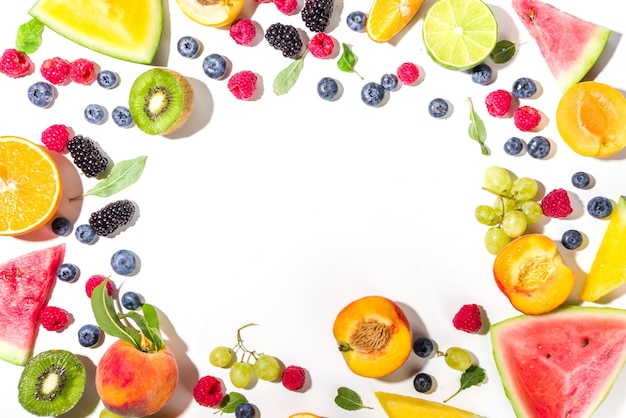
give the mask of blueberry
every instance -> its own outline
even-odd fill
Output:
[[[532,157],[538,159],[542,159],[548,156],[550,152],[551,148],[550,141],[546,138],[542,136],[535,136],[529,141],[527,146],[528,154]]]
[[[486,85],[490,83],[492,78],[493,72],[490,66],[486,64],[482,63],[474,67],[471,71],[471,77],[472,81],[478,84],[482,85]]]
[[[98,73],[96,78],[98,85],[106,89],[111,89],[117,86],[119,82],[119,77],[115,72],[107,70],[103,70]]]
[[[366,25],[367,16],[364,12],[360,11],[353,11],[347,16],[346,21],[348,27],[352,30],[358,32],[364,32]]]
[[[572,175],[571,181],[574,187],[581,189],[585,189],[589,187],[591,180],[590,176],[586,173],[581,171],[582,172],[577,172]]]
[[[393,91],[398,85],[398,77],[394,74],[388,73],[390,74],[385,74],[381,77],[381,81],[380,83],[383,87],[384,88],[389,91]]]
[[[137,310],[141,306],[143,302],[141,296],[134,292],[130,291],[124,293],[121,298],[121,303],[123,307],[129,310]]]
[[[421,393],[425,393],[431,390],[433,382],[432,383],[432,378],[428,373],[419,372],[414,378],[413,383],[415,390]]]
[[[385,93],[386,91],[382,85],[378,83],[372,82],[367,82],[363,87],[361,91],[361,96],[362,100],[366,105],[371,106],[376,106],[380,105],[385,97]]]
[[[416,355],[422,358],[428,358],[433,354],[434,350],[434,344],[432,340],[426,337],[417,337],[413,342],[412,348]]]
[[[449,106],[447,101],[441,98],[435,98],[429,103],[428,110],[430,115],[435,118],[442,118],[446,116],[448,112]]]
[[[67,236],[71,229],[71,224],[70,220],[64,217],[57,217],[51,221],[51,229],[54,234],[61,236]]]
[[[612,202],[608,198],[601,196],[596,196],[589,201],[587,205],[587,210],[589,214],[595,218],[601,219],[609,217],[611,214],[613,209]]]
[[[337,96],[339,89],[338,83],[335,79],[328,77],[323,77],[318,83],[317,88],[317,92],[320,97],[325,100],[333,100]]]
[[[529,98],[533,96],[537,91],[537,87],[535,82],[529,78],[523,77],[517,79],[513,84],[512,91],[513,95],[517,98]]]
[[[90,104],[86,106],[84,112],[84,116],[87,122],[94,124],[100,124],[104,122],[106,113],[104,108],[98,104]]]
[[[130,275],[136,271],[137,265],[137,260],[135,254],[128,250],[122,249],[115,252],[112,256],[110,262],[112,268],[115,273],[122,275]]]
[[[93,347],[97,345],[100,341],[102,336],[102,332],[98,326],[90,324],[82,326],[78,331],[78,339],[80,344],[85,347]]]
[[[111,113],[111,116],[114,122],[120,127],[125,128],[130,127],[133,123],[133,119],[129,109],[124,106],[116,106]]]
[[[523,150],[525,145],[524,141],[517,137],[510,137],[504,144],[504,150],[506,154],[514,156],[520,154]]]
[[[91,244],[96,241],[98,236],[94,228],[93,228],[88,224],[81,224],[76,228],[75,232],[75,236],[79,242],[86,244]]]
[[[28,88],[28,97],[32,104],[39,107],[45,108],[51,105],[55,95],[55,91],[52,85],[46,82],[36,82]]]
[[[228,68],[228,63],[222,55],[214,53],[209,55],[204,58],[203,63],[203,70],[206,75],[210,78],[218,80],[224,78],[227,72]]]
[[[78,280],[80,271],[76,265],[69,263],[63,263],[57,268],[56,275],[59,280],[66,282],[74,282]]]
[[[200,43],[196,38],[189,36],[184,36],[179,39],[177,46],[178,51],[180,55],[186,58],[196,58],[200,53],[201,47]]]
[[[256,416],[256,412],[254,407],[251,403],[247,402],[243,402],[238,405],[237,406],[235,412],[235,417],[238,418],[253,418]]]
[[[578,248],[582,245],[583,239],[582,235],[579,231],[575,230],[566,230],[562,235],[561,242],[564,247],[569,250],[573,250]]]

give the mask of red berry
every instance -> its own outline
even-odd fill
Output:
[[[486,96],[485,100],[485,104],[488,112],[491,116],[498,117],[503,117],[509,113],[511,107],[512,101],[512,97],[511,93],[505,90],[500,89],[491,92]]]
[[[200,378],[194,387],[193,392],[194,399],[199,405],[207,407],[213,407],[219,405],[223,397],[223,390],[221,382],[216,378],[212,376],[205,376]]]
[[[30,58],[25,54],[15,49],[6,49],[0,58],[0,72],[12,78],[18,78],[26,75],[30,72],[32,65]]]
[[[40,322],[44,328],[49,331],[59,331],[65,329],[69,325],[70,321],[70,316],[68,312],[64,309],[52,306],[47,306],[40,311],[39,318]]]
[[[296,0],[274,0],[274,3],[278,10],[282,13],[286,15],[291,15],[295,12],[298,5],[298,1]]]
[[[90,299],[94,289],[104,281],[107,277],[103,275],[92,275],[87,281],[85,287],[87,295]],[[108,294],[111,295],[113,294],[113,286],[111,280],[109,279],[106,284]]]
[[[456,329],[470,333],[477,333],[482,327],[481,311],[479,306],[475,304],[467,304],[463,305],[453,318],[453,324]]]
[[[41,140],[44,145],[50,150],[58,152],[62,152],[65,151],[71,135],[69,129],[65,125],[59,124],[55,124],[45,129],[42,133]]]
[[[544,215],[553,218],[564,218],[570,215],[573,211],[567,191],[561,188],[550,191],[541,201],[541,205]]]
[[[228,81],[228,88],[231,93],[237,98],[241,100],[246,100],[252,97],[256,91],[257,76],[254,72],[245,70],[232,75]]]
[[[69,77],[70,73],[70,65],[69,61],[59,57],[53,57],[55,58],[46,59],[42,64],[40,70],[41,73],[44,78],[51,83],[57,85],[61,85],[65,84],[70,81]]]
[[[95,66],[93,62],[83,58],[75,60],[70,63],[70,71],[69,75],[71,80],[76,83],[86,85],[91,84],[96,78],[97,72]]]
[[[237,44],[245,46],[250,45],[256,36],[256,28],[252,20],[248,18],[236,20],[230,27],[230,36]]]
[[[296,391],[300,389],[304,386],[306,379],[306,372],[304,368],[293,365],[286,367],[283,371],[281,379],[283,386],[292,391]]]
[[[310,40],[309,45],[309,49],[313,56],[320,58],[326,58],[330,56],[334,50],[335,44],[334,40],[330,36],[323,32],[319,32]]]
[[[522,106],[515,110],[514,115],[514,122],[516,127],[522,131],[526,132],[531,131],[538,126],[541,121],[541,116],[540,112],[536,109],[530,106]]]
[[[414,83],[418,80],[419,76],[419,68],[415,64],[408,62],[404,62],[406,63],[401,64],[397,70],[397,76],[400,81],[405,84],[410,85]]]

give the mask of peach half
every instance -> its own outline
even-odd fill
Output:
[[[549,312],[563,304],[572,292],[575,280],[574,272],[563,260],[554,241],[550,238],[542,234],[527,234],[515,239],[508,244],[496,255],[493,268],[494,277],[499,288],[508,298],[511,304],[522,313],[535,315]]]
[[[405,314],[397,304],[387,298],[379,296],[367,296],[354,301],[342,309],[337,316],[333,328],[333,333],[345,361],[351,371],[358,375],[365,377],[376,378],[385,376],[400,368],[407,360],[412,350],[412,334],[408,319]]]

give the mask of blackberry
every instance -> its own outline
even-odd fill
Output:
[[[132,201],[124,199],[113,202],[107,205],[101,209],[92,213],[89,219],[89,224],[96,232],[100,236],[107,236],[112,234],[120,228],[128,224],[132,219],[136,209],[135,205]]]
[[[324,32],[330,21],[334,6],[334,0],[306,0],[301,13],[301,17],[307,28],[314,32]]]
[[[107,170],[109,162],[108,158],[104,156],[96,145],[90,138],[80,135],[76,135],[67,143],[67,148],[73,159],[74,163],[83,173],[86,177],[96,177]]]
[[[294,26],[279,23],[275,23],[270,25],[265,34],[265,38],[272,47],[281,51],[284,57],[293,58],[299,55],[302,49],[303,45],[301,37],[298,31]]]

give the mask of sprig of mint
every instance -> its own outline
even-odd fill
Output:
[[[274,80],[273,85],[273,90],[275,94],[279,95],[286,94],[295,84],[298,79],[304,65],[304,55],[294,60],[284,69],[280,71]]]
[[[237,406],[242,403],[247,402],[245,396],[240,393],[236,392],[231,392],[226,394],[225,394],[219,404],[218,409],[214,414],[221,413],[235,413]]]
[[[484,369],[476,365],[472,365],[461,375],[460,382],[460,387],[457,391],[443,402],[447,402],[463,390],[468,388],[472,386],[478,385],[483,382],[486,378],[486,373]]]
[[[44,24],[34,18],[23,24],[18,28],[15,46],[17,51],[27,54],[31,54],[37,51],[41,45],[42,41],[42,35],[44,28]]]
[[[482,155],[489,155],[490,153],[489,149],[485,145],[487,134],[485,126],[479,115],[475,111],[471,100],[468,96],[467,100],[469,105],[470,113],[470,124],[468,128],[468,132],[469,136],[480,144]]]
[[[141,156],[133,159],[121,161],[113,166],[107,177],[99,181],[94,187],[83,194],[69,199],[74,200],[90,195],[102,197],[108,197],[128,187],[136,182],[140,177],[143,172],[147,158],[147,156]]]
[[[355,55],[352,51],[349,45],[345,43],[342,43],[342,47],[343,49],[342,54],[337,63],[338,68],[342,71],[347,72],[352,72],[356,74],[363,80],[364,78],[355,70],[355,66],[357,61],[357,59]]]
[[[359,410],[364,408],[368,409],[372,409],[371,407],[363,405],[360,395],[354,391],[346,387],[338,387],[338,393],[335,398],[335,403],[341,408],[346,410],[351,411]]]
[[[516,52],[516,44],[508,40],[502,40],[497,42],[491,54],[494,63],[498,64],[502,64],[507,62],[512,59]]]

